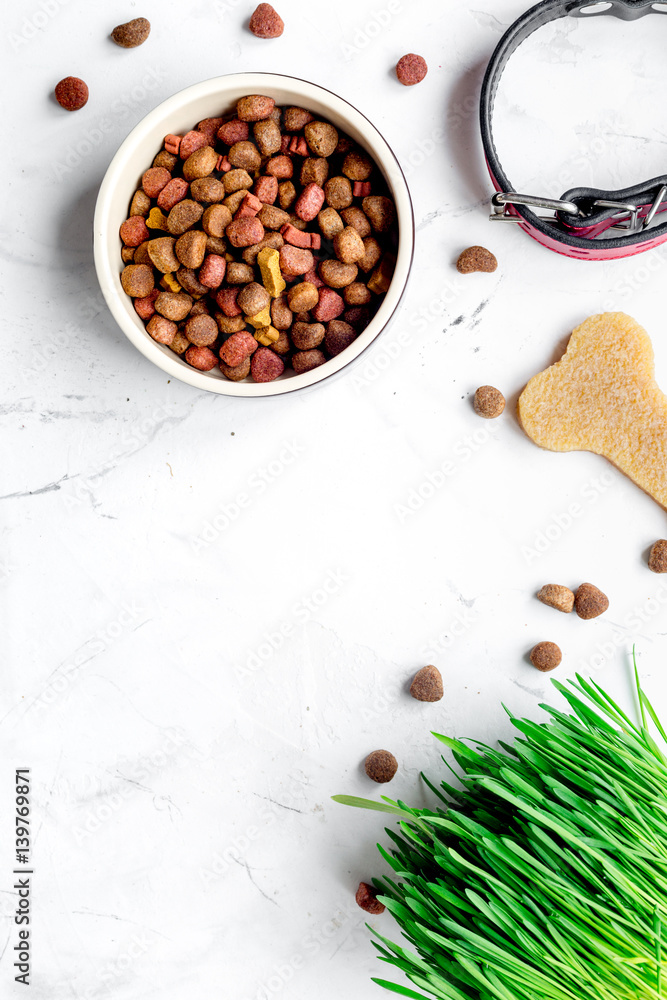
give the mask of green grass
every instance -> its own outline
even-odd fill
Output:
[[[399,818],[398,828],[387,829],[391,850],[378,846],[395,877],[374,881],[379,897],[397,921],[405,941],[399,945],[376,933],[380,960],[402,971],[416,990],[381,979],[373,980],[398,996],[447,1000],[659,1000],[667,997],[667,968],[663,969],[662,938],[667,909],[667,758],[647,729],[651,719],[663,740],[667,736],[637,679],[641,721],[635,725],[599,686],[578,676],[568,687],[553,682],[570,706],[568,713],[545,707],[550,719],[540,724],[510,716],[520,736],[501,749],[433,734],[454,753],[461,788],[444,781],[437,788],[423,777],[440,804],[434,809],[415,809],[382,796],[382,803],[335,795],[337,802],[388,812]]]

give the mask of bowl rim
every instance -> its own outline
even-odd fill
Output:
[[[146,358],[173,378],[197,388],[227,396],[258,398],[295,392],[321,384],[354,365],[377,340],[395,316],[406,289],[414,258],[415,242],[415,221],[412,200],[406,178],[397,156],[382,134],[366,115],[344,98],[319,84],[287,74],[254,71],[213,77],[182,89],[161,102],[135,125],[120,145],[108,166],[98,192],[94,215],[93,251],[95,267],[102,294],[115,321],[127,338]],[[349,120],[360,131],[372,131],[374,145],[382,147],[383,159],[375,157],[394,198],[399,226],[399,238],[396,267],[390,288],[373,319],[350,347],[322,365],[308,372],[267,383],[241,382],[212,378],[209,374],[184,364],[177,355],[170,357],[146,333],[142,322],[128,315],[125,294],[120,283],[120,253],[115,267],[108,249],[108,218],[112,211],[117,183],[135,156],[135,147],[151,128],[186,104],[199,98],[214,97],[219,90],[224,101],[224,90],[240,86],[250,94],[254,83],[270,86],[273,79],[276,87],[295,85],[297,90],[305,89],[303,96],[306,106],[309,92],[323,103],[332,105],[332,111]],[[352,351],[345,361],[339,360]]]

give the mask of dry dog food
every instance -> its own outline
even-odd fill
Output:
[[[540,589],[537,594],[538,600],[547,606],[564,613],[571,613],[574,607],[575,599],[574,593],[567,586],[552,584],[547,584]]]
[[[266,39],[276,38],[282,35],[284,30],[284,23],[281,17],[270,4],[261,2],[251,16],[249,23],[249,30],[258,37]]]
[[[461,274],[465,274],[477,272],[483,272],[492,273],[497,269],[498,263],[494,254],[486,248],[479,246],[473,246],[466,249],[460,254],[456,264],[457,269]]]
[[[367,776],[377,783],[386,783],[392,780],[396,773],[398,768],[398,763],[393,754],[385,750],[376,750],[369,754],[365,761],[365,769]]]
[[[396,68],[396,74],[400,83],[406,86],[411,86],[417,84],[423,80],[427,74],[428,68],[426,61],[422,56],[412,53],[403,56],[398,62]]]
[[[55,86],[55,96],[57,101],[65,110],[72,111],[78,110],[85,106],[88,100],[89,94],[89,89],[85,82],[79,78],[70,76],[63,79]]]
[[[112,40],[118,45],[125,48],[132,48],[141,45],[149,36],[151,27],[150,23],[146,18],[140,17],[120,25],[113,29],[111,36]]]
[[[530,658],[533,665],[542,672],[548,672],[558,667],[562,660],[562,654],[558,645],[550,641],[541,641],[531,651]]]
[[[488,385],[479,387],[474,394],[473,404],[475,412],[484,418],[491,419],[498,417],[503,413],[506,403],[504,396],[498,389]]]
[[[649,569],[656,573],[667,573],[667,539],[660,539],[653,544],[650,551],[648,562]]]
[[[368,913],[374,915],[378,915],[384,912],[386,908],[377,898],[375,890],[373,886],[361,881],[355,895],[355,899],[358,906]]]
[[[429,665],[420,669],[416,674],[412,682],[410,689],[410,694],[417,700],[424,702],[436,702],[442,699],[444,693],[442,677],[440,672],[434,665]]]
[[[182,135],[168,134],[131,201],[129,215],[120,228],[123,264],[121,282],[150,335],[200,371],[217,368],[229,380],[273,381],[289,369],[298,374],[313,370],[349,347],[374,316],[392,280],[398,236],[395,208],[378,169],[367,153],[329,123],[298,107],[279,108],[267,95],[249,95],[238,100],[235,114],[206,119]],[[267,38],[277,16],[269,4],[261,4],[253,14],[252,23]]]
[[[552,451],[587,450],[606,457],[663,506],[667,508],[667,398],[655,382],[653,349],[647,333],[634,319],[622,313],[606,313],[589,318],[573,332],[565,354],[560,361],[531,379],[518,400],[518,415],[524,431],[539,446]]]
[[[587,620],[595,618],[606,612],[609,606],[609,601],[607,597],[603,592],[593,585],[589,583],[582,583],[575,593],[575,598],[574,607],[577,614],[582,619]]]

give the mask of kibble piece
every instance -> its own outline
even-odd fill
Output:
[[[258,213],[257,217],[266,229],[274,230],[278,230],[290,222],[290,218],[288,214],[281,209],[273,205],[264,204]]]
[[[391,254],[384,254],[379,264],[375,269],[367,282],[367,286],[370,291],[377,295],[383,295],[388,291],[396,264],[396,258]]]
[[[279,152],[281,148],[281,131],[277,123],[269,118],[255,123],[253,127],[253,131],[255,142],[262,156],[271,156]]]
[[[88,100],[89,94],[89,89],[85,82],[79,78],[70,76],[63,79],[55,86],[55,96],[57,101],[65,110],[72,111],[78,110],[84,107]]]
[[[230,243],[235,247],[247,247],[258,243],[264,237],[264,228],[260,220],[254,217],[231,220],[233,221],[227,226],[225,233]]]
[[[218,311],[214,317],[221,334],[229,335],[244,330],[246,325],[246,320],[243,315],[235,316],[226,316]]]
[[[341,211],[341,217],[345,225],[353,227],[359,234],[362,240],[371,235],[371,226],[367,217],[361,209],[356,206],[352,206]]]
[[[149,321],[146,327],[148,333],[155,341],[164,345],[169,346],[173,341],[178,331],[178,328],[176,323],[156,314]]]
[[[396,773],[398,768],[398,763],[393,754],[385,750],[376,750],[369,754],[365,761],[365,771],[369,778],[378,783],[386,783],[392,780]]]
[[[300,183],[304,187],[311,183],[316,183],[319,187],[323,187],[328,177],[329,167],[329,163],[327,159],[322,157],[307,157],[302,164],[300,175]]]
[[[463,251],[458,258],[456,265],[458,271],[462,274],[477,272],[493,273],[497,268],[498,264],[496,257],[490,251],[483,247],[479,246],[472,246]]]
[[[270,118],[275,107],[275,99],[262,95],[251,95],[241,98],[237,103],[237,115],[240,121],[252,122],[268,118]]]
[[[190,347],[190,342],[186,336],[179,330],[172,341],[169,345],[170,349],[179,355],[184,353]]]
[[[342,263],[352,264],[364,257],[365,253],[365,249],[363,241],[356,229],[351,226],[346,226],[342,231],[335,236],[333,242],[336,255]]]
[[[190,191],[194,200],[198,202],[202,202],[211,204],[221,202],[225,196],[226,192],[223,182],[211,176],[204,177],[195,179],[190,186]]]
[[[161,292],[157,297],[155,301],[155,310],[167,319],[176,322],[180,322],[187,317],[192,307],[193,301],[190,295],[183,293],[165,292]]]
[[[274,327],[280,331],[288,330],[291,326],[293,321],[293,314],[286,302],[284,296],[280,296],[272,302],[270,312],[271,322]]]
[[[284,245],[284,240],[280,233],[276,232],[269,232],[257,243],[251,245],[243,250],[243,261],[250,266],[254,266],[257,262],[258,256],[262,249],[267,247],[279,250]]]
[[[121,283],[124,290],[129,296],[141,298],[148,296],[154,287],[154,277],[152,269],[145,264],[129,264],[121,273]]]
[[[323,324],[317,323],[295,322],[292,327],[290,334],[294,345],[299,351],[311,351],[318,347],[324,339],[325,335],[325,328]]]
[[[327,324],[324,345],[327,352],[333,357],[335,357],[348,347],[356,338],[359,335],[352,325],[345,321],[336,319],[332,319]]]
[[[180,263],[186,268],[193,270],[199,268],[205,257],[207,236],[202,230],[191,230],[184,233],[176,242],[174,248],[174,252]]]
[[[338,143],[338,133],[335,127],[329,123],[321,121],[314,121],[307,123],[304,127],[304,134],[309,147],[317,157],[328,157],[332,155]]]
[[[285,109],[284,116],[284,122],[285,130],[289,132],[295,132],[299,131],[310,122],[314,121],[314,116],[309,112],[302,108],[292,106]]]
[[[148,239],[150,235],[143,216],[131,216],[120,225],[120,236],[125,246],[135,248]]]
[[[241,141],[236,143],[230,148],[228,156],[229,162],[231,166],[243,169],[252,174],[260,168],[261,164],[261,154],[253,142],[249,141]]]
[[[366,285],[359,281],[355,281],[345,287],[343,295],[346,305],[355,306],[362,306],[366,305],[370,302],[372,297],[370,292]]]
[[[362,208],[370,222],[374,230],[378,232],[386,232],[393,226],[395,219],[395,208],[391,199],[385,196],[377,195],[372,195],[364,198],[362,202]]]
[[[203,206],[199,203],[190,199],[184,199],[176,204],[170,211],[167,220],[166,225],[169,232],[176,236],[181,235],[196,224],[202,216],[204,211]]]
[[[183,175],[186,180],[190,181],[210,175],[215,170],[218,160],[218,153],[211,147],[207,145],[194,151],[185,161],[183,165]]]
[[[226,257],[216,253],[208,253],[199,271],[199,281],[209,289],[217,289],[221,284],[225,276],[227,265]],[[210,241],[210,237],[207,241],[207,251]]]
[[[531,663],[539,670],[543,672],[547,672],[552,670],[559,666],[562,660],[562,654],[558,645],[549,641],[541,641],[532,650],[530,656]]]
[[[473,404],[475,412],[480,416],[488,419],[492,419],[501,415],[505,408],[506,402],[502,393],[494,387],[487,385],[478,388],[474,395]]]
[[[282,275],[280,268],[280,256],[278,250],[270,247],[264,247],[259,252],[257,256],[257,263],[259,266],[263,284],[268,294],[272,298],[279,296],[286,289],[286,283]]]
[[[202,371],[209,371],[216,367],[218,363],[216,356],[208,347],[200,347],[193,345],[185,351],[185,357],[188,363],[193,367]]]
[[[161,191],[171,179],[171,173],[166,167],[151,167],[145,171],[142,177],[142,187],[144,191],[149,198],[157,198]]]
[[[182,267],[176,272],[176,277],[182,288],[192,296],[203,296],[210,290],[200,283],[194,270]]]
[[[251,366],[251,375],[254,381],[263,383],[272,381],[279,377],[284,371],[284,363],[280,357],[271,349],[265,347],[261,347],[252,355]]]
[[[366,273],[374,269],[382,257],[382,250],[377,240],[373,236],[363,239],[365,250],[364,257],[357,262],[358,267]]]
[[[221,360],[231,367],[236,367],[242,364],[257,348],[257,343],[255,339],[249,332],[244,330],[233,334],[221,347],[219,353]]]
[[[345,306],[343,298],[334,290],[326,286],[319,288],[319,300],[317,306],[311,311],[313,319],[319,322],[327,323],[328,321],[336,319],[343,313]]]
[[[173,273],[179,269],[180,264],[174,253],[175,240],[171,237],[162,237],[148,241],[148,254],[153,265],[160,271],[166,274]]]
[[[136,47],[144,43],[149,36],[151,26],[149,21],[145,17],[140,17],[131,20],[114,28],[110,36],[116,44],[125,48],[131,48]]]
[[[251,362],[251,357],[249,354],[239,365],[233,366],[228,365],[221,358],[219,367],[224,376],[230,380],[236,382],[242,381],[250,374]]]
[[[317,218],[318,224],[323,236],[327,239],[332,239],[345,228],[344,222],[338,212],[333,208],[329,206],[319,212]]]
[[[436,702],[442,699],[444,693],[442,677],[440,672],[434,665],[429,665],[420,669],[416,674],[412,682],[410,689],[410,694],[417,700],[424,702]]]
[[[292,312],[307,312],[316,306],[319,300],[319,291],[311,282],[303,281],[292,286],[288,293],[288,301],[289,307]]]
[[[339,210],[349,207],[352,203],[353,199],[353,195],[352,186],[348,178],[340,175],[331,178],[327,181],[324,187],[324,192],[327,204],[334,209]]]
[[[237,297],[237,304],[247,316],[254,316],[270,305],[270,298],[269,294],[264,287],[257,282],[253,281],[242,288]]]
[[[125,245],[121,249],[121,258],[123,263],[127,264],[133,262],[134,256],[135,248]]]
[[[374,915],[378,915],[384,912],[386,908],[377,898],[374,888],[368,883],[360,882],[355,895],[355,900],[358,906],[368,913]]]
[[[542,587],[537,593],[537,597],[540,602],[563,613],[571,613],[574,607],[575,595],[571,590],[563,585],[547,584]]]
[[[276,38],[282,35],[284,30],[284,23],[281,17],[271,5],[267,3],[260,3],[251,16],[248,27],[251,32],[259,38],[268,39]]]
[[[331,288],[343,288],[351,284],[356,280],[358,273],[357,264],[345,263],[334,258],[330,258],[322,261],[319,267],[318,272],[323,281]]]
[[[660,539],[653,544],[650,551],[648,562],[649,569],[656,573],[667,573],[667,539]]]
[[[147,217],[150,210],[151,204],[150,199],[143,190],[137,190],[133,196],[130,207],[129,216],[138,216]]]
[[[586,621],[597,617],[606,612],[609,606],[609,601],[607,597],[603,592],[593,585],[589,583],[582,583],[575,593],[575,610],[578,616]]]
[[[319,350],[309,350],[307,351],[298,351],[293,354],[291,361],[293,370],[297,374],[302,374],[312,370],[327,362],[326,356]]]
[[[152,166],[157,167],[164,167],[171,172],[178,161],[178,157],[166,150],[162,150],[153,158]]]
[[[428,68],[426,61],[422,56],[412,53],[403,56],[398,62],[396,68],[396,74],[400,83],[406,86],[411,86],[417,84],[423,80],[427,74]]]
[[[226,228],[232,220],[232,214],[228,207],[220,204],[216,204],[208,207],[204,212],[202,218],[202,226],[205,233],[210,236],[217,237],[221,237],[224,235]]]

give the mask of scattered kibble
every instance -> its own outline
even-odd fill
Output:
[[[571,613],[574,607],[575,597],[573,591],[562,585],[551,584],[547,584],[538,591],[537,597],[542,603],[563,613]]]
[[[384,912],[386,908],[377,898],[375,890],[373,886],[361,881],[355,895],[355,899],[359,907],[371,914],[378,915]]]
[[[541,641],[532,650],[530,656],[530,660],[535,667],[542,672],[548,672],[558,667],[562,660],[562,653],[558,645],[550,641]]]
[[[249,30],[259,38],[270,39],[278,37],[282,35],[284,30],[284,23],[281,17],[271,5],[267,3],[260,3],[250,17],[249,26]]]
[[[575,593],[575,610],[578,616],[586,621],[597,617],[606,612],[609,606],[609,601],[606,595],[596,587],[590,583],[582,583]]]
[[[87,102],[89,97],[89,89],[85,82],[79,78],[70,76],[63,79],[55,86],[55,96],[58,103],[67,111],[74,111],[83,108]]]
[[[494,254],[486,248],[479,246],[471,246],[463,251],[460,255],[457,261],[456,266],[459,273],[464,274],[476,272],[481,272],[492,273],[497,269],[498,263]]]
[[[650,551],[648,562],[649,569],[656,573],[667,573],[667,539],[660,539],[654,543]]]
[[[365,771],[369,778],[378,783],[386,783],[392,780],[396,773],[398,768],[398,763],[393,754],[385,750],[376,750],[369,754],[365,761]]]
[[[151,26],[149,21],[143,17],[138,17],[126,23],[116,26],[111,33],[112,40],[118,45],[124,48],[131,48],[136,47],[144,43],[150,34]]]
[[[479,415],[487,419],[492,419],[501,415],[505,408],[506,402],[502,393],[493,386],[486,385],[478,388],[474,395],[473,404],[475,412]]]
[[[442,699],[444,693],[442,677],[440,672],[434,665],[429,665],[420,669],[416,674],[412,682],[410,689],[410,694],[417,700],[424,702],[436,702]]]
[[[400,58],[396,67],[396,74],[400,83],[406,86],[412,86],[421,82],[427,74],[428,68],[426,61],[422,56],[413,53],[409,53]]]

